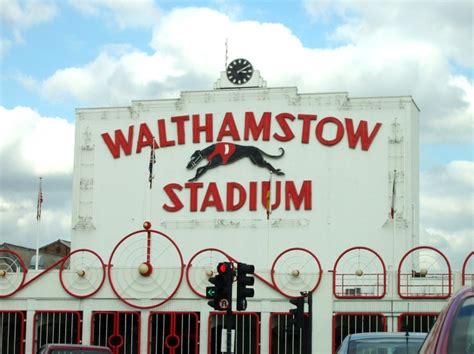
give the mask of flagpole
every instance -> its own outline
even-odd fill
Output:
[[[40,230],[40,220],[37,220],[37,231],[36,244],[36,248],[35,265],[35,270],[38,270],[39,266],[39,248]]]
[[[392,330],[393,332],[394,324],[393,303],[395,291],[394,287],[395,285],[395,251],[396,229],[396,211],[395,207],[396,189],[396,175],[397,171],[395,169],[393,172],[392,201],[391,208],[391,215],[393,224],[392,239],[392,259],[391,264],[392,262],[391,283],[391,290],[392,308],[392,312],[391,316],[392,320]]]
[[[37,221],[37,228],[36,247],[35,268],[35,270],[38,270],[39,266],[39,247],[40,241],[39,243],[40,238],[41,210],[43,200],[42,191],[42,187],[41,183],[42,181],[42,177],[39,177],[39,188],[37,204],[37,213],[36,217]]]
[[[225,45],[225,65],[224,69],[227,69],[228,53],[228,38],[226,38]]]
[[[272,178],[272,173],[270,170],[269,182],[268,189],[266,197],[266,206],[267,226],[267,264],[269,259],[270,239],[271,223],[270,219],[270,215],[272,211],[271,208],[271,198]]]
[[[156,137],[152,137],[152,141],[150,153],[149,168],[149,179],[148,177],[149,185],[149,221],[151,222],[152,213],[153,197],[153,191],[152,191],[154,175],[154,166],[156,162],[156,154],[155,149],[157,145],[155,138]]]
[[[393,213],[393,224],[392,245],[392,265],[391,284],[392,292],[391,290],[392,305],[393,303],[395,291],[394,287],[395,285],[395,273],[396,275],[395,266],[395,249],[396,229],[396,212],[394,208]],[[392,306],[392,312],[391,316],[392,320],[392,331],[394,331],[394,323],[393,304]],[[396,173],[395,170],[394,173]],[[394,177],[395,179],[395,174]]]
[[[396,176],[397,172],[395,169],[393,172],[393,180],[392,195],[391,216],[393,221],[393,225],[392,246],[392,267],[394,271],[395,265],[395,250],[396,230],[396,211],[395,207],[396,191]]]
[[[149,212],[148,221],[151,222],[152,208],[152,194],[153,170],[153,166],[154,152],[153,154],[154,148],[154,138],[151,147],[150,157],[149,166]]]
[[[267,216],[267,220],[271,219],[270,218],[270,214],[272,213],[271,196],[271,189],[272,177],[272,173],[270,170],[269,184],[267,193],[266,198],[266,204]]]

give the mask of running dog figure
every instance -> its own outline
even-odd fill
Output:
[[[271,155],[253,146],[243,146],[230,143],[221,142],[209,146],[202,150],[197,150],[192,154],[189,162],[187,165],[187,169],[194,169],[204,157],[208,160],[207,165],[198,168],[195,176],[188,181],[195,181],[208,170],[221,165],[225,165],[233,162],[245,157],[247,157],[256,165],[260,167],[264,167],[268,169],[272,172],[278,175],[285,175],[280,169],[276,169],[262,157],[265,156],[272,158],[281,158],[285,152],[281,146],[279,149],[281,151],[280,155]]]

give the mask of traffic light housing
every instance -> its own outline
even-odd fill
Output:
[[[216,310],[220,311],[224,311],[231,310],[232,306],[232,293],[233,271],[232,264],[229,262],[222,262],[217,265],[217,272],[216,276],[209,278],[209,282],[215,286],[206,287],[206,298],[210,299],[207,304]]]
[[[253,274],[255,269],[253,265],[249,265],[244,263],[238,263],[237,274],[237,296],[236,307],[238,311],[245,311],[247,307],[247,297],[254,297],[254,289],[249,287],[254,285],[255,278],[254,280]]]
[[[297,307],[289,310],[291,311],[289,311],[292,316],[292,320],[291,321],[295,326],[299,328],[303,328],[304,324],[304,309],[305,297],[298,297],[289,300],[291,304],[295,305]]]

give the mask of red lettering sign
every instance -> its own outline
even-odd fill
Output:
[[[236,211],[245,208],[251,211],[257,210],[257,200],[259,200],[258,210],[266,211],[266,198],[269,187],[269,181],[260,182],[250,181],[247,189],[239,183],[235,182],[229,182],[226,184],[225,191],[220,190],[215,182],[211,182],[205,186],[199,182],[187,183],[183,186],[173,183],[166,185],[163,189],[169,199],[170,203],[163,204],[163,209],[169,212],[176,212],[181,210],[186,206],[190,212],[205,212],[207,209],[212,208],[217,211]],[[312,210],[312,181],[306,180],[301,183],[301,187],[298,188],[294,181],[285,181],[284,184],[280,181],[276,181],[271,190],[272,210],[278,210],[283,199],[285,210]]]
[[[326,117],[317,122],[317,115],[301,113],[296,116],[290,113],[279,113],[272,117],[272,112],[263,112],[258,122],[254,112],[245,112],[244,117],[243,137],[245,141],[269,141],[272,137],[275,141],[288,142],[294,139],[298,133],[302,144],[308,144],[312,141],[316,141],[325,146],[330,147],[339,144],[346,134],[349,148],[356,149],[359,145],[362,151],[368,151],[383,123],[376,123],[373,129],[369,132],[368,122],[364,120],[359,121],[355,130],[353,118],[345,118],[343,122],[336,117]],[[107,147],[114,158],[119,158],[122,150],[126,156],[131,155],[133,145],[136,144],[135,153],[140,154],[144,147],[151,146],[154,137],[158,147],[169,147],[186,144],[186,126],[191,123],[192,138],[190,142],[194,144],[207,143],[225,140],[240,141],[242,136],[236,123],[235,115],[231,112],[226,112],[219,126],[215,127],[214,115],[210,112],[203,115],[197,114],[178,116],[171,117],[169,122],[164,119],[158,119],[155,132],[145,123],[141,123],[136,141],[134,141],[134,126],[129,126],[127,137],[120,129],[115,130],[113,139],[109,133],[103,133],[102,137]],[[331,124],[335,129],[334,136],[328,135]],[[170,129],[166,124],[174,124],[176,129]],[[170,139],[168,130],[174,133],[175,137]],[[311,133],[313,129],[315,140],[311,140]],[[216,127],[218,135],[214,135]]]
[[[108,133],[104,133],[101,135],[103,139],[109,150],[114,158],[119,158],[121,149],[124,151],[125,155],[130,155],[132,150],[133,138],[134,127],[130,125],[128,133],[128,138],[127,140],[121,130],[115,130],[115,140],[114,142]]]
[[[353,119],[346,118],[345,120],[349,146],[350,148],[355,149],[359,140],[361,141],[361,147],[363,151],[368,151],[370,147],[382,124],[377,122],[369,136],[368,133],[368,126],[367,121],[363,120],[359,122],[359,125],[355,133],[354,130]]]

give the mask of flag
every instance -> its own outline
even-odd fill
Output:
[[[269,218],[271,213],[271,209],[270,194],[270,190],[267,191],[266,200],[266,207],[267,221]]]
[[[394,170],[393,177],[392,194],[392,198],[390,211],[390,215],[391,219],[394,219],[395,211],[395,207],[396,189],[396,170]]]
[[[271,207],[271,179],[272,173],[270,173],[270,176],[268,184],[269,184],[268,189],[266,195],[266,210],[267,220],[269,220],[271,212],[272,212]]]
[[[41,176],[40,178],[39,185],[39,189],[37,203],[37,212],[36,219],[39,221],[41,218],[41,211],[43,200],[43,196],[41,182]]]
[[[154,139],[153,138],[153,142],[151,146],[150,156],[149,165],[149,179],[148,177],[149,184],[149,188],[152,189],[152,182],[154,177],[153,173],[153,169],[154,165],[156,162],[155,149],[156,143]]]

